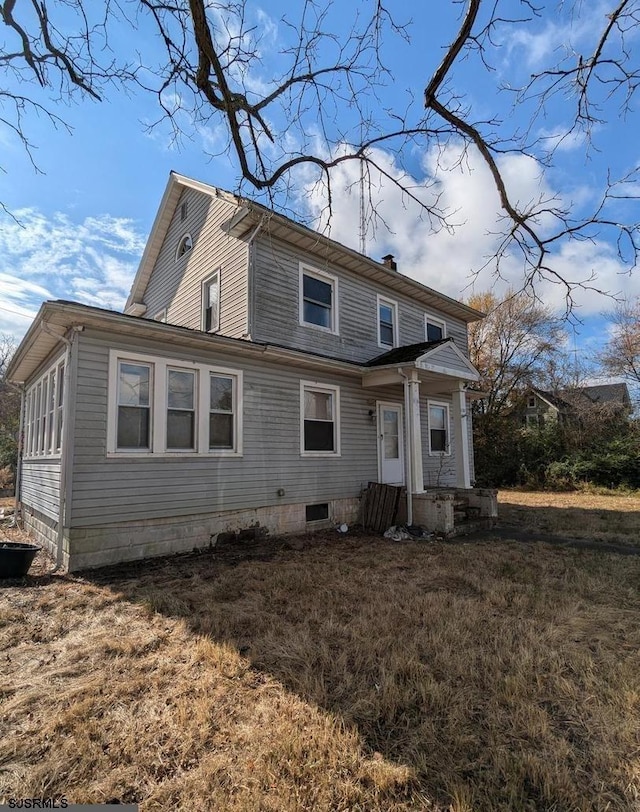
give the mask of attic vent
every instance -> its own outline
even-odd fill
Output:
[[[180,219],[181,221],[185,221],[187,217],[188,207],[187,208],[187,203],[186,201],[181,204],[180,211]]]
[[[393,271],[397,271],[397,264],[394,260],[394,255],[389,254],[382,257],[382,262],[385,267]]]

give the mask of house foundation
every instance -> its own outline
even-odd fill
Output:
[[[219,537],[235,534],[240,541],[262,536],[291,534],[323,529],[344,523],[352,524],[357,521],[361,500],[356,497],[327,501],[327,518],[307,521],[307,504],[293,504],[263,507],[245,510],[115,523],[96,527],[73,528],[65,532],[63,540],[63,566],[70,572],[200,549],[215,548]],[[56,556],[58,535],[56,522],[26,507],[22,510],[24,526],[52,556]]]

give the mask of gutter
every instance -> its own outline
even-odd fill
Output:
[[[265,219],[265,215],[263,215],[249,237],[247,243],[248,260],[247,275],[247,296],[248,300],[247,305],[248,309],[247,318],[247,326],[246,337],[252,340],[256,293],[254,281],[255,273],[255,250],[254,241],[262,227]]]

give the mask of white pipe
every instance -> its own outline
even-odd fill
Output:
[[[20,391],[21,397],[20,414],[18,430],[18,435],[17,458],[15,480],[15,489],[14,512],[12,526],[17,526],[20,507],[20,493],[22,473],[23,440],[24,434],[25,406],[26,397],[25,386],[19,386],[9,384]]]
[[[409,379],[402,369],[398,367],[398,372],[404,380],[405,426],[406,445],[405,452],[405,473],[407,485],[407,525],[413,525],[413,503],[412,496],[413,490],[412,467],[413,439],[413,422],[410,418],[410,400]]]

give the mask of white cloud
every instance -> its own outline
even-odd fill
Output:
[[[596,42],[606,23],[606,16],[610,10],[607,3],[595,0],[589,7],[588,12],[573,14],[569,11],[564,17],[561,12],[556,20],[546,22],[536,29],[536,17],[528,28],[521,24],[515,25],[505,24],[501,31],[503,44],[507,46],[507,52],[510,58],[515,59],[524,64],[528,70],[534,71],[549,67],[567,56],[575,55],[582,50],[591,51],[590,44]]]
[[[61,212],[48,217],[36,209],[31,208],[14,212],[20,224],[9,220],[3,222],[0,232],[0,294],[3,304],[0,314],[0,331],[19,336],[24,332],[43,300],[55,298],[75,300],[105,308],[122,309],[145,241],[131,220],[107,215],[93,216],[77,222]]]
[[[378,216],[375,224],[368,222],[366,254],[378,260],[386,253],[394,253],[400,272],[455,298],[467,298],[471,293],[495,286],[498,292],[509,286],[519,287],[522,283],[523,266],[518,256],[509,257],[501,267],[502,278],[497,280],[492,260],[499,234],[503,233],[506,225],[500,209],[498,196],[489,171],[479,156],[470,152],[461,158],[460,152],[449,146],[446,150],[429,152],[423,157],[421,176],[409,179],[415,196],[426,203],[435,202],[446,212],[453,228],[446,228],[431,219],[396,186],[382,176],[372,178],[371,190]],[[580,315],[599,313],[611,303],[594,290],[583,290],[578,287],[594,274],[598,277],[590,286],[612,293],[637,291],[640,279],[629,275],[610,244],[597,237],[587,242],[566,241],[549,259],[552,268],[561,277],[576,285],[575,299]],[[359,249],[359,166],[356,161],[340,164],[333,176],[333,212],[328,220],[325,193],[318,185],[307,184],[299,202],[332,238],[354,248]],[[580,187],[564,195],[551,188],[540,165],[529,156],[516,155],[501,157],[500,168],[511,198],[525,206],[544,199],[575,208],[575,200],[584,200],[586,192]],[[545,302],[561,312],[565,309],[565,287],[551,282],[540,282],[535,289]],[[397,178],[401,173],[390,155],[378,151],[374,157],[389,175]],[[547,231],[552,225],[550,217],[541,218],[540,228]]]

